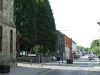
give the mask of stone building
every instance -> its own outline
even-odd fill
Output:
[[[0,62],[7,63],[9,63],[7,61],[11,62],[13,60],[16,58],[16,27],[14,23],[13,16],[13,2],[14,4],[13,0],[0,0]]]

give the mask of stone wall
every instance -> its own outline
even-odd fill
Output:
[[[14,23],[13,16],[13,0],[3,0],[3,11],[0,11],[0,25],[2,28],[2,52],[0,52],[0,55],[4,55],[2,57],[3,60],[7,60],[12,61],[14,59],[16,59],[16,27]],[[13,32],[12,34],[13,36],[13,40],[12,44],[13,44],[12,48],[13,50],[11,54],[10,49],[10,30],[14,31]]]
[[[3,18],[9,23],[14,23],[13,18],[13,4],[14,0],[3,0]]]
[[[5,23],[1,22],[0,21],[0,26],[2,26],[2,31],[3,29],[2,34],[2,51],[4,61],[5,60],[9,60],[17,58],[16,57],[16,28],[10,26]],[[10,30],[14,31],[13,32],[13,51],[14,52],[10,53]]]
[[[0,18],[2,18],[2,11],[0,9]]]

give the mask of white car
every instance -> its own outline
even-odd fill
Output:
[[[88,60],[95,60],[95,56],[90,54],[88,58],[90,59]]]
[[[95,58],[95,62],[100,62],[100,59],[99,58]]]

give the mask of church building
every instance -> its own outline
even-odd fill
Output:
[[[14,1],[12,0],[0,0],[0,62],[7,63],[9,64],[10,63],[14,60],[16,59],[16,27],[14,23],[13,11],[13,7]]]

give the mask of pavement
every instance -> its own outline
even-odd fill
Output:
[[[22,66],[25,67],[23,66],[35,68],[49,69],[60,69],[73,70],[81,70],[94,71],[100,71],[100,66],[88,66],[88,65],[84,67],[84,66],[77,65],[75,61],[74,64],[66,64],[66,62],[65,60],[62,64],[60,60],[60,66],[58,61],[56,61],[56,62],[52,62],[43,64],[36,64],[22,63],[18,63],[18,66]],[[96,64],[91,64],[94,65]],[[83,65],[83,64],[82,63],[82,65]],[[85,63],[85,65],[86,65],[86,64]]]
[[[48,73],[49,71],[57,69],[60,70],[80,70],[93,71],[100,71],[100,67],[91,67],[93,68],[89,67],[81,67],[74,64],[65,64],[65,61],[64,63],[60,63],[60,67],[59,64],[59,62],[50,62],[52,63],[47,63],[43,65],[44,64],[39,64],[25,63],[18,63],[18,66],[17,67],[13,67],[11,68],[11,72],[7,74],[0,74],[1,75],[43,75],[44,73]]]
[[[46,71],[50,70],[48,69],[50,68],[44,68],[40,65],[42,64],[35,64],[25,63],[27,64],[23,63],[18,63],[18,66],[14,67],[11,67],[10,72],[11,73],[4,74],[0,74],[1,75],[38,75],[43,72]]]
[[[46,73],[44,72],[48,73],[49,71],[57,69],[58,70],[71,70],[75,71],[73,70],[79,71],[77,70],[86,71],[100,71],[100,66],[95,66],[95,64],[91,64],[93,63],[90,61],[88,61],[87,59],[83,58],[82,58],[78,60],[74,60],[74,64],[66,64],[66,61],[63,61],[63,64],[61,60],[59,64],[59,61],[52,62],[48,63],[44,63],[40,64],[36,63],[37,64],[33,63],[27,63],[25,62],[21,63],[17,63],[18,66],[17,67],[13,67],[11,68],[11,72],[7,74],[0,74],[1,75],[45,75],[42,73]],[[83,63],[87,63],[94,65],[94,66],[90,66],[85,64],[84,65],[86,65],[85,67],[80,65],[83,65],[84,64]],[[98,64],[97,61],[96,64]],[[85,61],[87,60],[87,61],[87,62]]]

